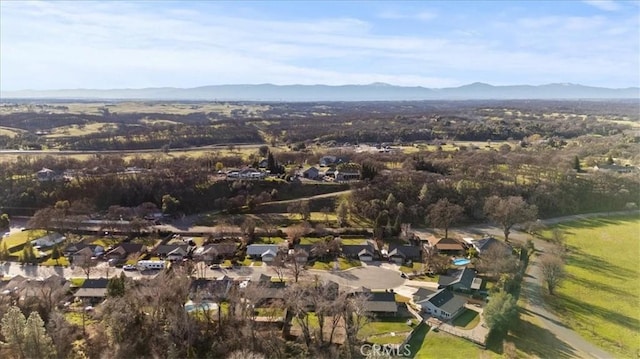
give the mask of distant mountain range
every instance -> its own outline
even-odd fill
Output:
[[[171,87],[132,89],[110,89],[106,90],[90,89],[38,90],[5,91],[0,93],[0,99],[65,99],[128,100],[196,100],[239,101],[280,101],[284,102],[317,101],[380,101],[425,100],[446,100],[531,99],[640,99],[640,87],[634,87],[617,89],[587,86],[576,84],[550,84],[535,86],[527,85],[495,86],[484,83],[475,83],[463,86],[437,89],[421,87],[410,87],[398,86],[381,83],[375,83],[367,85],[346,85],[340,86],[318,85],[277,85],[269,84],[247,85],[217,85],[189,88],[175,88]]]

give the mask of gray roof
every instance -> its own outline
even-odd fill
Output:
[[[459,284],[465,288],[470,288],[474,278],[475,278],[475,271],[472,269],[465,267],[466,268],[449,271],[446,275],[440,276],[438,283],[440,287],[450,286],[452,285]]]
[[[416,303],[429,298],[430,297],[435,294],[435,291],[430,289],[424,288],[419,288],[413,295],[413,301],[416,302]]]
[[[404,258],[411,258],[416,259],[421,257],[421,246],[403,245],[400,246],[390,246],[389,251],[389,256],[394,256],[398,255]]]
[[[270,250],[277,254],[279,245],[269,244],[252,244],[248,246],[247,245],[246,253],[247,255],[254,256],[260,256],[266,252]]]
[[[161,256],[165,256],[166,255],[177,248],[183,248],[186,252],[186,250],[188,246],[185,244],[169,244],[167,245],[159,245],[156,250],[156,253]]]
[[[442,289],[431,297],[429,300],[433,305],[446,312],[451,314],[455,313],[466,304],[467,300],[465,297],[459,296],[448,290]]]
[[[369,251],[371,254],[375,254],[376,250],[375,246],[374,245],[371,241],[367,241],[366,244],[359,244],[355,245],[349,244],[341,244],[341,250],[344,255],[353,256],[358,256],[361,251],[365,249]]]
[[[79,298],[86,297],[92,298],[97,297],[106,297],[107,289],[105,288],[79,288],[74,295],[74,297],[81,297]]]
[[[498,240],[492,237],[488,237],[477,240],[474,240],[472,243],[473,245],[479,253],[489,250],[492,246],[500,246],[497,248],[504,248],[505,252],[511,253],[513,251],[512,247],[508,244],[504,242]]]
[[[395,300],[395,294],[392,292],[372,292],[368,293],[369,297],[365,304],[366,306],[366,310],[370,312],[397,312],[398,308],[397,304]]]

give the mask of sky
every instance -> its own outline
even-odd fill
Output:
[[[380,82],[396,85],[438,88],[459,86],[475,82],[503,85],[568,83],[617,88],[640,86],[640,1],[469,1],[410,1],[406,2],[364,1],[227,1],[87,1],[9,1],[0,1],[0,87],[1,91],[87,88],[98,89],[162,87],[193,87],[224,84],[365,84]]]

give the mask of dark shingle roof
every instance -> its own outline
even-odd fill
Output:
[[[470,288],[474,278],[475,278],[475,271],[472,269],[465,267],[466,268],[448,271],[447,275],[440,276],[438,283],[441,287],[454,285],[455,284],[459,284],[465,288]]]
[[[95,279],[85,279],[85,280],[82,285],[81,288],[106,288],[109,280],[105,278],[99,278]]]
[[[467,302],[466,298],[454,294],[450,290],[442,289],[430,298],[429,301],[434,305],[444,311],[448,313],[454,313],[458,311]]]
[[[365,304],[366,306],[366,310],[370,312],[397,312],[398,308],[395,299],[395,294],[391,292],[372,292],[368,293],[369,297]]]
[[[401,245],[397,245],[395,246],[390,246],[389,251],[389,256],[399,255],[405,258],[412,258],[416,259],[421,257],[421,246]]]

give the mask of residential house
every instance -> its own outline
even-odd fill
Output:
[[[454,294],[453,292],[446,289],[442,289],[425,299],[421,300],[415,303],[421,306],[423,312],[446,320],[450,320],[463,311],[464,306],[467,302],[467,298]]]
[[[476,271],[467,267],[461,269],[449,270],[447,274],[439,276],[438,287],[439,289],[443,288],[447,288],[451,290],[458,291],[470,291],[474,280],[476,276]]]
[[[341,247],[342,254],[347,258],[358,259],[365,262],[373,260],[379,258],[378,249],[375,241],[371,240],[367,240],[365,244],[342,244]]]
[[[359,180],[361,175],[359,170],[351,169],[345,169],[343,170],[337,170],[334,175],[336,181],[344,181]]]
[[[274,261],[278,253],[276,250],[269,249],[260,255],[260,258],[262,262],[266,263],[270,263]]]
[[[108,279],[104,278],[99,278],[97,279],[85,279],[81,287],[78,289],[74,295],[74,297],[82,300],[86,303],[92,304],[96,304],[100,302],[106,298],[107,294]]]
[[[62,234],[53,232],[37,239],[31,241],[31,243],[34,247],[37,246],[44,248],[47,248],[52,247],[57,244],[64,242],[67,239]]]
[[[495,250],[500,250],[504,252],[505,255],[509,255],[513,252],[513,248],[507,243],[494,238],[495,237],[485,237],[485,238],[474,240],[469,241],[469,244],[476,250],[478,254],[480,254],[487,251],[491,248],[498,248]]]
[[[391,245],[389,249],[388,258],[393,262],[400,265],[410,261],[420,261],[422,257],[422,250],[420,246],[404,245]]]
[[[315,167],[311,167],[302,172],[304,178],[315,180],[317,180],[321,178],[319,169]]]
[[[465,245],[456,239],[452,238],[438,238],[431,236],[429,239],[431,246],[438,250],[439,253],[450,255],[458,255],[464,253],[466,249]]]
[[[617,173],[621,174],[626,173],[632,173],[637,171],[639,170],[635,167],[629,165],[623,166],[616,164],[606,165],[608,164],[604,164],[600,165],[598,164],[593,167],[594,171],[599,171]]]
[[[86,245],[81,248],[75,252],[69,257],[72,264],[75,265],[81,266],[89,261],[94,260],[99,257],[104,253],[104,249],[102,246],[92,245]]]
[[[272,281],[272,277],[267,275],[261,274],[257,281],[249,283],[249,286],[254,288],[259,286],[260,290],[259,289],[258,293],[259,298],[257,302],[256,307],[261,306],[268,304],[272,304],[275,302],[281,302],[285,297],[285,291],[286,283],[278,281]]]
[[[336,170],[335,168],[330,168],[325,171],[324,176],[335,178]]]
[[[323,156],[319,161],[319,166],[322,167],[327,167],[332,165],[336,163],[337,161],[337,157],[335,156]]]
[[[271,244],[252,244],[247,246],[246,251],[246,255],[253,259],[262,259],[263,254],[270,252],[267,257],[273,256],[273,259],[278,252],[280,247],[279,245]]]
[[[209,263],[218,263],[226,259],[230,259],[234,256],[237,249],[237,244],[234,242],[224,242],[222,243],[209,244],[201,247],[196,248],[194,252],[194,259],[200,260]]]
[[[433,290],[428,288],[420,287],[413,295],[413,302],[416,303],[420,302],[424,300],[428,299],[436,293],[436,290]]]
[[[307,255],[307,261],[313,259],[315,259],[317,256],[315,244],[299,244],[294,246],[294,250],[295,252],[300,251],[304,251]]]
[[[188,249],[182,246],[180,246],[167,253],[166,258],[167,260],[172,261],[181,261],[188,256]]]
[[[24,304],[34,298],[40,299],[44,296],[50,298],[54,298],[54,293],[63,294],[69,290],[70,286],[70,282],[63,277],[56,275],[52,275],[45,279],[35,279],[27,278],[17,275],[6,281],[0,281],[0,285],[3,290],[2,290],[1,294],[10,296],[20,304]]]
[[[41,182],[56,181],[58,180],[62,177],[59,175],[54,171],[50,169],[46,168],[42,168],[41,170],[36,173],[36,179]]]
[[[373,261],[374,255],[374,253],[368,249],[367,248],[363,248],[358,254],[358,258],[362,261],[365,262],[369,262]]]
[[[212,279],[198,278],[191,281],[189,291],[189,299],[192,300],[198,299],[204,301],[216,301],[221,298],[225,298],[233,285],[233,280],[226,276],[219,279]]]
[[[238,177],[241,179],[251,179],[253,180],[258,179],[262,179],[267,175],[263,172],[253,168],[246,168],[241,170],[238,173]]]
[[[310,253],[303,249],[298,248],[300,249],[295,249],[289,250],[289,254],[292,256],[296,263],[301,264],[303,265],[307,263],[309,259],[309,254]]]
[[[168,244],[166,245],[159,245],[155,250],[155,255],[161,258],[167,258],[168,254],[178,248],[182,248],[186,253],[188,249],[188,245],[184,244]]]
[[[365,303],[365,310],[370,313],[376,316],[395,316],[398,311],[398,305],[395,299],[395,292],[386,291],[384,292],[371,292],[367,293],[367,299]]]
[[[145,245],[138,243],[132,243],[128,242],[126,243],[122,243],[115,248],[107,252],[104,256],[107,260],[115,262],[120,262],[125,261],[131,256],[139,256],[145,249]]]

